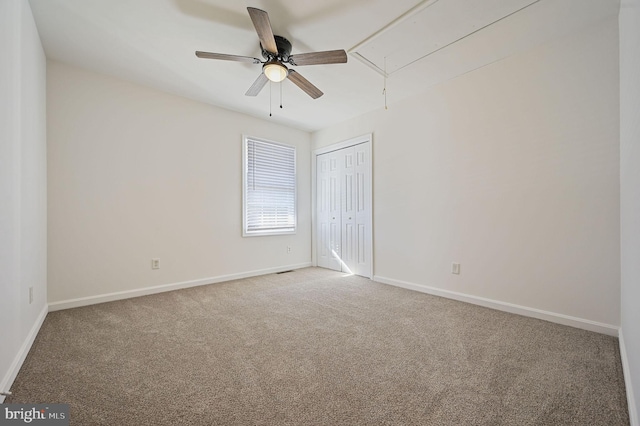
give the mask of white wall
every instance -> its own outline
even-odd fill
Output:
[[[411,99],[313,134],[313,149],[363,134],[373,132],[374,186],[374,272],[377,279],[402,285],[420,285],[516,305],[594,323],[596,329],[616,334],[620,312],[620,267],[618,39],[617,19],[608,19],[584,30],[453,79]],[[461,275],[451,275],[451,262],[461,262]]]
[[[46,203],[46,61],[28,1],[0,1],[0,101],[0,391],[8,390],[47,312],[46,241],[47,234]],[[33,287],[34,301],[29,304],[29,287]]]
[[[235,275],[310,264],[310,134],[304,132],[193,101],[55,62],[49,62],[47,88],[48,99],[49,297],[53,309],[70,305],[56,304],[76,299],[192,281],[205,282]],[[242,206],[241,202],[242,138],[243,133],[297,146],[298,188],[298,233],[294,235],[242,238]],[[161,258],[161,269],[151,270],[151,258]],[[287,253],[287,245],[292,247],[291,255]]]
[[[623,359],[626,363],[626,379],[632,425],[640,425],[637,409],[640,405],[640,250],[640,65],[640,0],[622,0],[619,20],[620,26],[620,118],[621,125],[620,138],[621,231],[621,335],[624,342]]]

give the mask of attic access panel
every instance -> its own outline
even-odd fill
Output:
[[[433,53],[454,43],[539,1],[534,0],[425,0],[350,50],[349,53],[383,75],[390,75]]]

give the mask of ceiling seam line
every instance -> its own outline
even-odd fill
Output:
[[[397,69],[388,75],[392,75],[397,72],[417,62],[450,46],[475,34],[480,31],[501,21],[511,16],[540,2],[542,0],[535,0],[534,2],[527,5],[492,22],[464,36],[457,39],[452,42],[445,45],[431,52],[408,63]]]

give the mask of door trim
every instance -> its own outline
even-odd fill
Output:
[[[312,219],[311,223],[312,233],[311,243],[312,247],[312,262],[313,266],[317,266],[317,201],[317,173],[316,168],[317,160],[317,156],[342,149],[358,145],[365,143],[369,143],[371,148],[370,152],[371,157],[369,163],[369,168],[368,172],[370,181],[368,198],[369,224],[371,234],[369,252],[371,256],[369,272],[368,278],[372,279],[374,275],[374,238],[373,215],[373,140],[372,133],[369,133],[333,144],[323,147],[318,148],[312,151],[311,166],[311,187],[312,193],[311,205]]]

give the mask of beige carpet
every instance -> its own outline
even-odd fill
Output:
[[[625,391],[616,338],[374,283],[369,280],[314,268],[283,274],[252,278],[63,311],[49,313],[14,385],[8,403],[70,403],[72,425],[572,425],[628,425]]]

